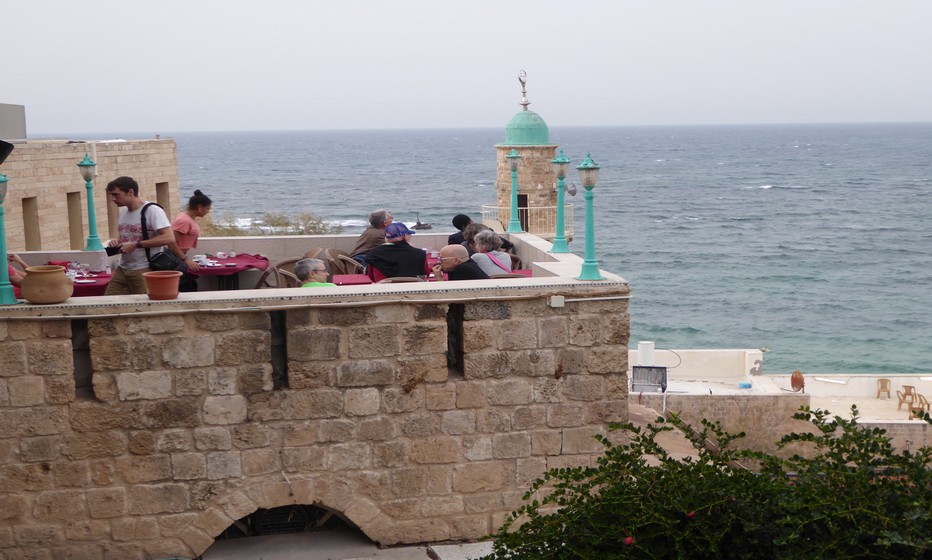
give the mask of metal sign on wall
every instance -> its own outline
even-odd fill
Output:
[[[21,105],[7,104],[0,103],[0,139],[10,142],[25,142],[27,137],[26,132],[25,106]]]

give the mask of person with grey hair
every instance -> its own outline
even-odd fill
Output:
[[[294,269],[295,275],[302,284],[302,287],[332,287],[337,285],[326,281],[328,272],[323,261],[319,259],[306,258],[296,262]]]
[[[474,241],[475,253],[470,258],[477,263],[482,270],[489,276],[512,272],[512,260],[508,253],[501,251],[502,241],[500,237],[492,230],[486,229],[475,234]]]
[[[392,215],[385,209],[381,209],[371,212],[369,218],[369,227],[360,235],[354,248],[349,255],[362,265],[366,265],[366,256],[370,250],[385,243],[385,228],[392,223],[393,219]]]

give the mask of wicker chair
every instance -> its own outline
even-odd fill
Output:
[[[259,279],[254,289],[275,288],[293,287],[295,285],[301,286],[294,273],[294,266],[297,261],[301,260],[306,257],[294,257],[279,261],[265,270]],[[287,272],[287,277],[282,274]],[[292,278],[294,279],[292,284]]]

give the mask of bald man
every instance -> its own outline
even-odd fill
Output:
[[[440,261],[433,269],[434,276],[436,280],[443,280],[443,273],[446,272],[449,280],[461,280],[488,279],[489,277],[479,266],[476,262],[470,259],[468,251],[463,245],[456,244],[454,245],[447,245],[440,250]]]

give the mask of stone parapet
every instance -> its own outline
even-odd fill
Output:
[[[402,284],[337,289],[240,291],[235,293],[187,294],[171,302],[151,302],[142,296],[73,299],[58,306],[11,306],[0,315],[0,556],[108,558],[196,557],[235,521],[261,509],[302,503],[332,510],[382,545],[476,539],[497,530],[535,478],[550,468],[593,464],[602,450],[592,435],[607,433],[608,423],[627,420],[628,286],[624,281],[587,283],[545,277],[534,281],[493,281],[414,286]],[[91,386],[79,387],[75,370],[90,367]],[[462,361],[448,357],[459,347]]]

